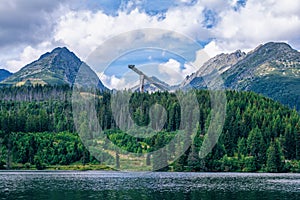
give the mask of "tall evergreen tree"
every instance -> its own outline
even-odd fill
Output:
[[[261,131],[260,130],[258,127],[256,127],[250,131],[247,141],[248,151],[249,151],[249,155],[254,157],[255,159],[255,161],[256,169],[260,169],[261,165],[263,162],[265,155],[265,146]]]
[[[290,125],[292,124],[288,124],[285,129],[284,139],[283,144],[283,151],[285,158],[291,160],[296,158],[296,137],[295,139],[296,134],[294,132],[294,128]]]
[[[276,141],[272,141],[267,151],[267,161],[266,165],[268,173],[269,172],[281,172],[283,169],[283,162],[281,148],[279,143],[278,140],[274,140]]]
[[[238,141],[238,158],[241,158],[242,155],[245,156],[247,155],[247,143],[246,139],[242,137],[243,138],[239,138]]]

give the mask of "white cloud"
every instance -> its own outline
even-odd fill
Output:
[[[231,52],[239,49],[246,51],[254,48],[261,43],[265,43],[269,41],[283,41],[288,42],[295,48],[300,49],[300,39],[299,35],[300,29],[300,1],[294,0],[248,0],[246,6],[241,8],[237,11],[232,8],[237,4],[237,0],[229,0],[225,1],[215,0],[199,0],[194,6],[187,6],[184,4],[189,4],[191,0],[177,0],[179,6],[171,6],[163,17],[147,15],[141,8],[143,0],[136,0],[132,4],[124,5],[120,10],[116,16],[108,15],[100,11],[82,10],[75,10],[71,11],[65,8],[63,13],[60,18],[52,17],[52,23],[55,28],[52,33],[47,29],[49,33],[41,44],[25,44],[24,50],[20,53],[19,58],[13,59],[1,55],[0,62],[3,67],[8,67],[9,70],[15,71],[37,58],[55,45],[53,42],[62,44],[66,46],[83,60],[85,60],[89,53],[105,41],[112,37],[128,31],[145,28],[161,28],[178,32],[197,40],[212,40],[204,49],[207,54],[211,57],[222,52]],[[203,17],[203,11],[208,9],[217,14],[217,26],[210,29],[203,28],[204,15]],[[200,50],[197,54],[198,58],[190,64],[198,67],[200,63],[204,61],[203,54]],[[129,38],[124,44],[129,44],[136,38]],[[110,49],[115,49],[119,44],[115,42],[115,46],[106,47]],[[51,35],[52,39],[47,37]]]
[[[195,67],[193,65],[189,64],[185,63],[187,64],[184,64],[184,69],[182,71],[182,80],[181,78],[180,83],[183,79],[184,78],[188,75],[189,75],[196,71]]]
[[[225,48],[221,49],[221,47],[217,46],[216,42],[214,40],[212,41],[204,47],[204,52],[211,57],[213,57],[221,53],[228,53]]]
[[[169,61],[165,63],[160,64],[158,67],[159,72],[163,74],[161,75],[166,75],[161,79],[170,85],[174,85],[178,84],[188,75],[189,75],[197,70],[190,64],[184,64],[184,68],[181,67],[181,63],[176,60],[172,59],[169,59]]]
[[[192,7],[185,6],[181,7],[172,8],[165,14],[165,19],[161,20],[158,16],[150,16],[145,13],[141,12],[137,9],[133,10],[129,13],[121,11],[117,16],[108,16],[100,11],[96,12],[92,12],[87,10],[76,12],[72,11],[61,17],[55,32],[55,40],[64,43],[77,53],[82,57],[85,58],[88,54],[91,51],[106,40],[119,34],[133,30],[147,28],[162,28],[168,30],[177,31],[187,35],[190,37],[200,39],[207,39],[209,36],[209,32],[201,26],[202,20],[202,12],[204,7],[197,5]]]
[[[111,76],[107,76],[106,74],[102,73],[97,75],[99,76],[99,77],[105,86],[111,89],[123,89],[119,87],[125,84],[125,79],[123,78],[124,79],[120,78],[117,78],[115,75]]]
[[[146,28],[163,28],[169,30],[177,31],[198,40],[204,40],[210,38],[215,38],[213,44],[216,48],[226,52],[238,49],[247,50],[254,48],[259,44],[271,41],[284,41],[299,43],[300,19],[299,11],[300,9],[300,2],[292,0],[268,0],[264,1],[254,0],[248,0],[246,6],[238,11],[233,9],[237,2],[236,0],[221,1],[217,0],[199,0],[199,2],[193,6],[184,6],[172,7],[166,12],[164,20],[156,16],[150,16],[136,8],[129,13],[125,10],[119,12],[118,16],[109,16],[101,12],[94,12],[86,10],[77,12],[69,12],[61,18],[56,29],[55,39],[64,43],[72,49],[82,57],[87,56],[89,52],[109,38],[118,34],[137,29]],[[218,14],[219,23],[210,30],[203,28],[202,24],[204,20],[203,13],[204,9],[208,9],[212,10]],[[186,0],[181,0],[180,2],[189,2]],[[138,5],[137,1],[133,4]]]
[[[110,89],[115,89],[119,90],[130,89],[139,84],[139,80],[138,79],[134,81],[133,80],[128,78],[129,77],[125,75],[124,77],[119,78],[116,76],[115,75],[109,76],[102,72],[97,74],[103,84]]]
[[[165,73],[170,75],[171,76],[175,76],[180,73],[181,69],[180,68],[180,64],[181,66],[180,62],[177,61],[173,59],[169,59],[169,61],[165,63],[160,64],[159,66],[159,70],[161,73]]]
[[[192,71],[194,72],[200,68],[203,64],[211,58],[217,55],[220,51],[216,46],[214,41],[212,41],[202,49],[196,52],[196,57],[195,61],[189,63],[189,65],[193,66],[196,70]]]
[[[118,16],[115,17],[106,15],[100,11],[94,13],[90,11],[70,12],[62,17],[56,29],[55,39],[64,43],[72,48],[76,52],[83,57],[86,57],[89,53],[106,40],[114,36],[124,32],[136,29],[141,28],[141,24],[144,24],[143,28],[147,27],[146,23],[151,23],[155,18],[150,17],[144,13],[140,13],[137,9],[128,14],[124,13],[125,12],[120,12]]]
[[[237,12],[233,10],[226,10],[220,13],[221,21],[213,31],[216,39],[216,44],[219,48],[231,51],[238,49],[254,49],[257,45],[271,41],[284,41],[298,46],[300,27],[300,1],[286,0],[268,0],[264,1],[256,0],[248,0],[246,6]]]
[[[36,60],[43,54],[46,52],[51,51],[53,47],[54,48],[52,44],[48,42],[45,42],[40,44],[36,47],[28,46],[24,48],[24,49],[20,55],[17,59],[12,59],[7,61],[5,65],[7,70],[14,72],[18,71],[21,67],[23,67],[28,64]]]

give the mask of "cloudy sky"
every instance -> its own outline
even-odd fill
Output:
[[[157,68],[152,67],[152,72],[156,71],[171,84],[175,84],[186,75],[190,73],[198,67],[197,62],[203,53],[211,57],[221,52],[230,52],[240,49],[247,52],[262,43],[273,41],[280,41],[287,42],[295,49],[300,49],[300,1],[294,0],[171,0],[59,0],[46,1],[42,0],[0,0],[0,67],[15,72],[25,65],[39,58],[40,55],[58,46],[66,46],[83,60],[88,62],[94,51],[100,48],[104,48],[103,44],[111,45],[106,52],[111,52],[118,48],[122,53],[113,57],[106,57],[101,50],[100,56],[113,59],[105,63],[112,68],[107,70],[99,69],[98,73],[109,87],[116,87],[120,84],[124,85],[122,78],[127,72],[118,73],[117,67],[122,65],[130,60],[136,63],[148,67],[155,64]],[[130,52],[122,51],[121,47],[130,46],[141,37],[134,30],[146,29],[153,30],[150,28],[168,30],[167,34],[162,31],[160,36],[154,36],[153,32],[142,31],[143,36],[141,41],[146,41],[147,45],[140,43],[127,48]],[[189,41],[197,43],[200,48],[189,48]],[[133,53],[133,48],[148,47]],[[182,56],[184,51],[188,52],[189,56]],[[178,45],[175,49],[170,43]],[[155,50],[149,49],[149,45],[153,46]],[[175,38],[182,42],[174,42]],[[172,36],[171,31],[177,33]],[[174,77],[168,79],[168,75]]]

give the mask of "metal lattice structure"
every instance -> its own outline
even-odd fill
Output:
[[[141,71],[134,66],[136,65],[128,65],[128,68],[132,70],[140,76],[140,86],[139,84],[140,92],[143,93],[144,91],[144,84],[146,79],[150,84],[151,84],[158,88],[159,89],[163,91],[169,91],[169,89],[164,86],[160,83],[154,80],[150,77],[149,77],[146,75]]]

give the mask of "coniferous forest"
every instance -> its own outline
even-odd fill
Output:
[[[153,155],[149,164],[160,165],[162,161],[169,166],[161,169],[167,171],[228,171],[253,172],[257,171],[266,172],[300,172],[300,118],[298,112],[290,109],[274,101],[251,92],[226,91],[227,104],[225,121],[220,138],[210,153],[204,158],[199,158],[199,152],[203,141],[206,135],[211,115],[210,92],[203,90],[194,91],[198,100],[200,116],[197,120],[199,125],[196,134],[187,150],[174,162],[158,159]],[[65,86],[25,86],[19,87],[0,88],[0,169],[24,169],[29,168],[46,169],[52,166],[61,166],[77,164],[82,165],[101,165],[101,161],[93,157],[82,142],[74,123],[71,98],[72,94],[72,88]],[[112,113],[110,100],[112,93],[108,92],[97,93],[96,109],[100,125],[108,139],[125,151],[137,153],[150,152],[162,147],[171,140],[178,131],[182,117],[190,118],[194,116],[179,112],[181,106],[173,93],[166,92],[146,93],[130,93],[130,114],[135,123],[141,126],[147,126],[150,122],[150,107],[156,103],[164,107],[166,111],[166,120],[161,131],[151,137],[137,138],[128,134],[117,126]],[[116,156],[116,169],[122,162],[122,158]],[[81,124],[80,129],[85,130],[85,124]],[[101,155],[109,159],[109,155]],[[93,137],[93,142],[98,139]]]

